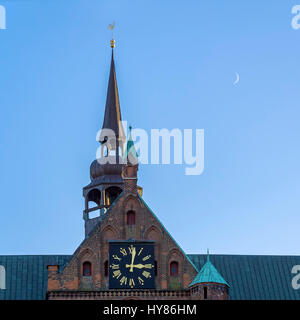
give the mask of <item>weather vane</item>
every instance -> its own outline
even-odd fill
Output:
[[[113,31],[115,26],[115,22],[112,22],[114,23],[108,25],[108,29],[112,31],[112,38],[110,42],[111,48],[114,48],[115,46],[115,40],[113,38]]]

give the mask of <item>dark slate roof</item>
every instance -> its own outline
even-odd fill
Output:
[[[294,276],[291,272],[294,265],[300,265],[300,256],[267,256],[245,255],[210,255],[211,261],[230,286],[230,296],[232,300],[300,300],[300,290],[293,290],[291,283]],[[206,261],[206,255],[188,255],[190,259],[194,262],[198,269],[202,268]]]
[[[260,256],[238,255],[210,255],[210,260],[230,286],[230,295],[232,300],[300,300],[300,290],[294,290],[291,285],[292,279],[295,276],[291,272],[294,265],[300,265],[300,256]],[[71,258],[71,255],[46,255],[12,256],[0,256],[0,265],[4,266],[6,270],[6,290],[0,290],[0,300],[42,300],[46,298],[47,278],[47,265],[59,264],[61,271]],[[207,257],[204,253],[203,255],[187,255],[199,271],[206,262]]]
[[[47,266],[53,264],[58,264],[62,269],[66,265],[72,256],[60,255],[15,255],[1,256],[0,254],[0,265],[4,266],[6,271],[6,290],[0,290],[0,300],[44,300],[46,296],[48,272],[47,271]]]
[[[124,141],[126,140],[122,124],[119,122],[122,121],[121,116],[119,97],[117,83],[116,73],[114,60],[113,49],[112,51],[111,62],[109,79],[108,84],[107,94],[104,118],[103,123],[102,129],[110,129],[114,131],[115,136]],[[101,143],[104,139],[101,134],[100,139]]]

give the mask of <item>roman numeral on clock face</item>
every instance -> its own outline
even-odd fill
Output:
[[[121,271],[119,270],[117,270],[113,272],[113,278],[117,278],[118,279],[121,275]]]
[[[125,248],[120,248],[120,253],[124,254],[123,255],[123,256],[127,256],[127,252]]]
[[[141,260],[145,261],[151,258],[151,255],[148,255],[146,256]]]
[[[134,279],[130,279],[129,281],[129,285],[132,289],[135,285]]]
[[[133,253],[135,249],[136,248],[131,245],[128,249],[130,254],[134,254]]]
[[[122,285],[125,284],[126,286],[127,282],[127,277],[123,276],[120,281],[121,286]]]
[[[120,258],[116,255],[111,256],[116,260],[121,261],[121,258]]]
[[[139,280],[140,285],[144,285],[144,280],[140,277],[138,277],[138,282]]]
[[[142,275],[146,278],[151,278],[151,274],[147,271],[143,271]]]

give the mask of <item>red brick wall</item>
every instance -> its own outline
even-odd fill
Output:
[[[196,275],[197,271],[161,224],[150,210],[146,206],[138,195],[136,185],[137,179],[133,179],[136,177],[137,166],[134,167],[127,167],[124,173],[125,192],[114,205],[110,209],[104,218],[78,248],[75,252],[70,262],[60,274],[55,266],[49,266],[48,271],[48,291],[54,291],[58,290],[65,291],[65,297],[69,297],[66,292],[73,290],[73,299],[75,291],[108,290],[108,277],[105,277],[104,263],[109,258],[109,247],[108,240],[125,240],[131,238],[138,240],[155,240],[155,258],[157,262],[158,273],[156,279],[156,290],[175,290],[179,292],[187,288]],[[136,212],[136,224],[132,226],[126,225],[126,214],[130,209]],[[83,277],[82,266],[85,261],[90,261],[92,265],[92,277]],[[169,265],[171,261],[177,261],[179,265],[179,274],[175,277],[170,275]],[[59,296],[49,294],[48,297],[54,299]],[[158,295],[157,299],[163,299],[164,295]],[[124,296],[119,296],[120,299],[124,299]],[[177,299],[176,295],[174,295],[172,298]],[[188,295],[183,297],[188,300]],[[60,294],[60,299],[64,296]]]

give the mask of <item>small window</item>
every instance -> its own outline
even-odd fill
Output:
[[[158,273],[157,265],[157,261],[155,259],[154,264],[154,271],[156,277]]]
[[[91,263],[87,261],[88,262],[84,262],[83,265],[83,276],[91,276],[92,274],[92,268]]]
[[[207,287],[204,287],[204,298],[206,301],[207,297]]]
[[[170,263],[170,276],[178,276],[178,262],[174,261]]]
[[[109,270],[108,261],[105,261],[104,266],[104,273],[105,277],[108,277],[109,273]]]
[[[131,210],[127,212],[127,225],[135,225],[135,212]]]

